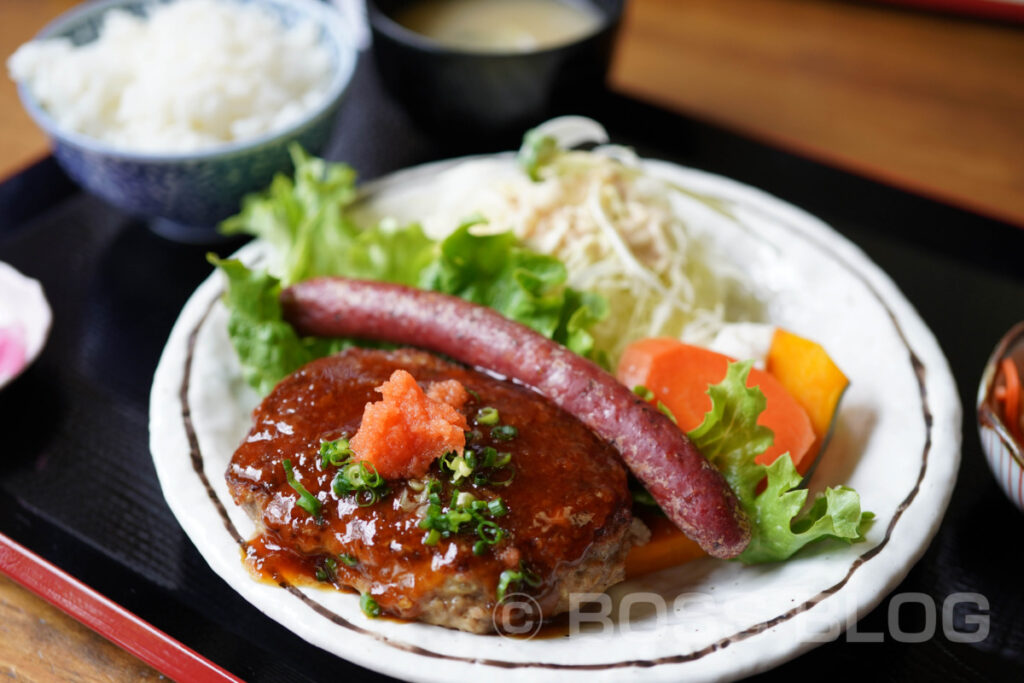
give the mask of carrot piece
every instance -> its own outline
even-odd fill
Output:
[[[651,537],[649,543],[632,547],[625,560],[626,577],[631,578],[681,564],[707,555],[697,543],[686,536],[667,518],[662,516],[642,517],[651,532]]]
[[[723,381],[732,358],[710,350],[669,339],[656,338],[637,341],[626,348],[618,366],[617,377],[628,387],[643,385],[672,412],[682,430],[689,431],[700,425],[711,406],[711,399],[706,393],[708,386]],[[766,398],[766,406],[757,423],[770,428],[775,436],[773,445],[755,459],[757,463],[768,465],[783,453],[789,452],[798,471],[804,473],[813,461],[812,449],[817,437],[807,413],[776,379],[767,372],[753,368],[748,378],[747,387],[759,386]]]
[[[774,445],[755,460],[768,465],[780,454],[789,451],[799,472],[805,474],[831,430],[839,402],[849,382],[820,345],[783,330],[777,330],[768,357],[769,373],[752,368],[747,385],[760,387],[766,398],[766,409],[757,421],[775,432]],[[687,431],[699,426],[711,404],[706,392],[708,385],[720,382],[724,377],[731,358],[706,349],[687,345],[672,339],[655,338],[638,341],[626,348],[619,365],[617,376],[628,387],[643,385],[672,412],[680,427]],[[632,547],[626,558],[626,576],[630,578],[684,563],[705,555],[699,546],[664,517],[642,517],[652,533],[648,544]]]
[[[767,371],[779,381],[808,414],[817,438],[808,465],[827,442],[838,413],[838,405],[850,382],[820,345],[783,329],[777,329],[773,337],[766,364]]]
[[[1007,357],[1001,360],[1000,368],[1004,377],[1005,389],[1000,399],[1003,403],[1004,422],[1014,438],[1020,443],[1024,443],[1024,438],[1022,436],[1020,423],[1021,419],[1020,406],[1021,382],[1017,367],[1012,358]]]

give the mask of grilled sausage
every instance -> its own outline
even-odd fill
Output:
[[[333,337],[355,337],[416,346],[444,354],[461,361],[516,380],[532,388],[573,415],[617,449],[634,475],[643,483],[669,517],[683,531],[712,556],[728,559],[739,555],[750,541],[750,525],[736,498],[720,473],[707,461],[677,426],[592,362],[491,309],[451,296],[392,284],[325,277],[293,285],[282,292],[281,300],[285,318],[302,334]]]

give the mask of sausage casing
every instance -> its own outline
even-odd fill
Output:
[[[598,366],[561,345],[491,309],[452,296],[386,283],[323,276],[293,285],[282,292],[281,300],[285,318],[302,334],[331,337],[352,337],[377,340],[425,348],[526,384],[572,414],[616,448],[631,471],[643,483],[668,517],[712,556],[729,559],[740,554],[750,541],[750,523],[722,475],[708,462],[677,426]]]

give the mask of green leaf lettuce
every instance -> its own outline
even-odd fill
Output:
[[[252,271],[238,260],[221,260],[210,254],[207,258],[224,273],[228,284],[223,302],[229,310],[228,332],[241,362],[244,379],[263,395],[267,394],[279,380],[313,359],[333,352],[341,348],[341,343],[335,340],[300,338],[292,326],[283,321],[279,297],[281,289],[280,281],[264,272]]]
[[[443,292],[495,309],[506,317],[517,321],[585,356],[593,354],[594,341],[588,330],[608,313],[603,297],[578,291],[566,286],[567,274],[565,266],[558,259],[523,248],[511,232],[475,236],[470,229],[487,221],[476,215],[465,221],[441,243],[438,256],[423,272],[418,283],[420,288]]]
[[[334,275],[396,283],[447,293],[492,308],[583,355],[599,358],[590,329],[608,313],[603,297],[566,287],[567,269],[558,259],[531,251],[521,245],[512,233],[476,234],[471,229],[487,221],[478,215],[465,220],[450,236],[439,242],[428,238],[418,224],[399,226],[386,222],[370,227],[358,226],[346,212],[356,198],[355,175],[349,167],[315,158],[293,145],[294,177],[278,175],[266,191],[245,197],[241,213],[223,222],[222,231],[232,234],[244,233],[258,237],[271,244],[276,278],[264,272],[253,272],[237,261],[210,260],[224,272],[228,285],[225,302],[230,311],[229,333],[250,384],[265,394],[281,379],[306,362],[340,348],[339,340],[300,339],[283,319],[277,299],[282,287],[316,276]]]
[[[859,495],[852,489],[842,486],[828,489],[804,512],[808,489],[800,488],[801,478],[788,454],[783,454],[769,466],[757,464],[754,459],[771,445],[774,436],[771,430],[756,423],[765,406],[765,397],[758,387],[746,387],[751,361],[730,363],[725,380],[707,389],[713,405],[701,425],[687,433],[698,448],[723,474],[752,522],[752,541],[738,559],[749,564],[786,560],[810,542],[832,537],[847,542],[859,540],[873,516],[870,512],[862,512]],[[759,492],[762,480],[765,487]]]

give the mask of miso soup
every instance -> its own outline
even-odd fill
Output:
[[[598,10],[584,0],[418,0],[394,14],[395,20],[405,27],[432,39],[445,46],[466,51],[497,52],[527,52],[545,49],[569,43],[597,31],[600,27],[602,18]]]

